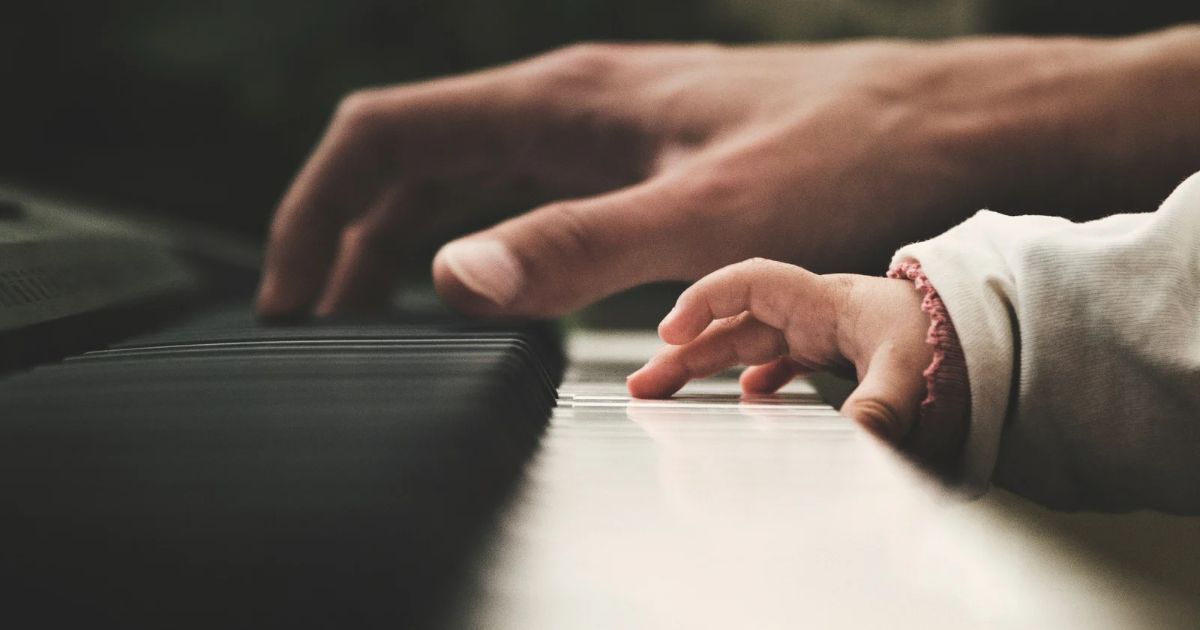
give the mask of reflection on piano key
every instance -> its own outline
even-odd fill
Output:
[[[456,607],[463,615],[446,627],[532,630],[558,628],[882,628],[1175,627],[1194,607],[1120,574],[1043,531],[1032,531],[988,502],[967,503],[945,493],[880,442],[818,401],[809,383],[797,382],[775,397],[741,398],[734,375],[689,384],[676,398],[666,401],[629,400],[622,380],[660,345],[651,335],[581,333],[569,340],[573,360],[545,439],[476,572],[481,578]]]

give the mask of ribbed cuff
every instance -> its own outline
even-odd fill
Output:
[[[910,280],[923,295],[921,309],[931,320],[926,340],[933,348],[933,360],[923,373],[926,381],[926,395],[920,406],[920,423],[930,426],[964,422],[970,411],[970,389],[965,358],[954,325],[940,296],[923,271],[920,263],[914,260],[906,260],[894,265],[887,273],[889,278]]]

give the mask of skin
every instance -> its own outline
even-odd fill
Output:
[[[926,387],[923,372],[932,360],[932,348],[924,340],[930,322],[920,309],[921,295],[909,281],[843,274],[818,275],[792,265],[764,259],[752,259],[714,271],[688,288],[659,326],[659,335],[668,346],[627,379],[631,395],[644,398],[667,398],[692,379],[703,378],[737,365],[748,365],[740,380],[746,394],[772,394],[798,375],[821,370],[855,376],[859,384],[840,411],[882,438],[903,445],[922,461],[939,463],[954,460],[966,431],[965,422],[954,426],[924,426],[917,422]]]
[[[761,256],[817,272],[880,272],[896,246],[936,235],[981,207],[1089,218],[1114,210],[1148,210],[1200,162],[1200,27],[1181,28],[1124,39],[992,38],[926,43],[883,41],[739,48],[708,45],[580,45],[475,74],[358,92],[343,99],[326,133],[282,199],[272,224],[257,309],[268,317],[378,308],[386,301],[401,269],[428,240],[488,217],[487,209],[523,200],[532,209],[444,245],[432,262],[433,283],[444,301],[463,312],[485,316],[556,316],[637,284],[662,280],[695,280],[738,261]],[[758,368],[746,376],[750,389],[768,389],[794,368],[853,367],[862,380],[881,373],[879,388],[900,372],[876,367],[879,347],[903,347],[911,384],[922,369],[923,327],[913,325],[883,341],[870,326],[848,327],[837,319],[916,309],[912,294],[891,281],[859,278],[827,281],[859,287],[845,305],[816,297],[804,331],[859,330],[863,338],[846,337],[794,357],[811,342],[792,326],[773,326],[789,339],[785,361]],[[892,405],[891,419],[876,422],[888,435],[906,435],[912,404],[900,404],[897,392],[863,399]],[[667,362],[630,382],[636,394],[665,395]],[[668,322],[663,337],[688,349],[694,343]],[[778,286],[784,297],[808,290]],[[905,401],[920,400],[906,384]]]

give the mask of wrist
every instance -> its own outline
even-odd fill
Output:
[[[923,373],[926,382],[924,398],[921,402],[915,434],[909,441],[933,447],[927,452],[919,454],[932,469],[948,478],[958,478],[964,444],[969,428],[970,406],[970,386],[965,359],[957,333],[945,304],[917,261],[902,261],[892,266],[887,273],[888,277],[911,281],[914,287],[921,295],[920,310],[928,327],[925,340],[932,350],[930,360]]]

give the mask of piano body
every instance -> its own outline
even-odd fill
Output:
[[[743,400],[730,376],[693,384],[669,402],[629,400],[622,379],[657,347],[649,333],[571,331],[564,343],[551,323],[473,322],[419,306],[368,319],[262,325],[248,311],[257,265],[255,252],[216,234],[144,223],[8,190],[0,217],[0,468],[0,618],[12,628],[123,627],[772,628],[811,627],[966,628],[1188,628],[1200,623],[1200,528],[1195,520],[1152,515],[1057,515],[996,492],[977,502],[958,498],[838,414],[807,381],[777,396]]]

